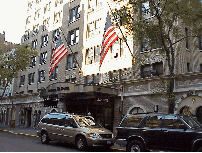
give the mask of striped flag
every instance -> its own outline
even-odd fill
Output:
[[[115,30],[112,26],[112,24],[109,13],[108,11],[105,25],[104,32],[104,33],[102,45],[100,56],[100,64],[99,68],[100,68],[107,53],[110,48],[117,39],[118,41],[118,36],[115,31]]]
[[[68,54],[68,51],[64,45],[64,43],[63,43],[60,35],[59,35],[56,41],[56,47],[53,51],[53,52],[50,65],[49,76],[50,77],[53,71],[58,64],[65,56],[66,55]]]

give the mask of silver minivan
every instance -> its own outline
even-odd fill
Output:
[[[48,143],[49,141],[54,140],[62,141],[70,143],[75,144],[78,150],[85,150],[87,146],[100,146],[111,147],[114,143],[115,140],[112,133],[108,130],[102,127],[94,121],[93,117],[89,116],[74,115],[62,113],[51,113],[44,116],[39,123],[37,127],[37,135],[41,138],[41,142],[44,144]]]

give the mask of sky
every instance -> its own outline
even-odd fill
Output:
[[[28,3],[27,4],[28,0],[0,0],[0,33],[2,34],[4,30],[5,32],[5,40],[9,42],[16,43],[16,44],[21,43],[21,38],[23,35],[25,31],[26,15]]]

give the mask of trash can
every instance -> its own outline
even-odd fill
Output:
[[[15,128],[15,120],[10,120],[10,128]]]

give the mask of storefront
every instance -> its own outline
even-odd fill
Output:
[[[66,111],[65,112],[83,115],[89,115],[89,114],[94,117],[94,119],[98,122],[104,127],[112,131],[113,130],[114,108],[114,100],[117,95],[117,91],[116,90],[109,87],[87,86],[83,85],[79,85],[67,83],[57,83],[52,85],[51,85],[45,90],[41,92],[41,97],[45,98],[44,99],[44,106],[51,106],[57,108],[57,104],[59,101],[64,103],[65,105],[65,110],[64,108],[62,109]]]

